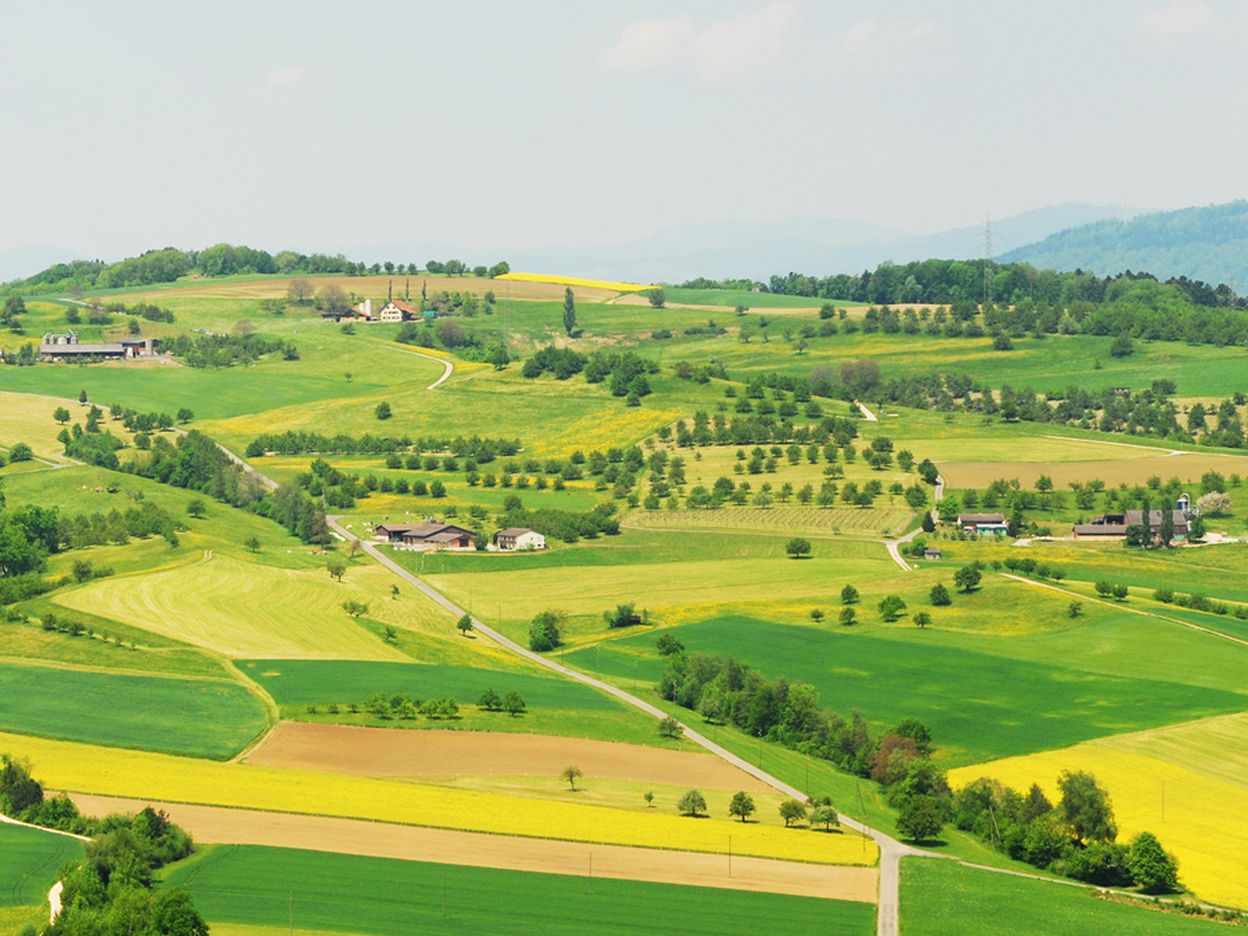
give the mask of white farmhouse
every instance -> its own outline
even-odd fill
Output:
[[[498,532],[494,538],[494,543],[499,550],[508,551],[520,551],[545,549],[547,544],[545,538],[542,534],[527,528],[506,528]]]

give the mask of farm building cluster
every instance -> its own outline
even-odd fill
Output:
[[[77,334],[71,330],[64,333],[45,333],[42,337],[38,351],[39,358],[46,361],[100,359],[124,360],[152,356],[156,349],[156,339],[139,337],[121,339],[115,342],[87,343],[81,342]]]
[[[479,533],[457,525],[427,520],[421,523],[382,523],[374,528],[374,538],[400,549],[419,551],[458,550],[476,550]],[[513,527],[498,531],[487,546],[486,550],[507,552],[540,550],[546,548],[546,540],[542,534],[530,529]]]
[[[364,299],[344,312],[336,311],[325,311],[321,317],[337,321],[345,321],[363,323],[395,323],[433,318],[436,314],[432,309],[424,312],[405,301],[389,298],[385,304],[375,307],[372,299]]]

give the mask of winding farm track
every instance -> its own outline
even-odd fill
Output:
[[[445,382],[453,373],[453,366],[452,361],[429,354],[404,348],[399,348],[386,344],[381,346],[400,353],[409,354],[439,363],[443,368],[443,372],[434,382],[427,386],[425,390],[434,390]]]

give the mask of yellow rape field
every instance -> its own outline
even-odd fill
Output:
[[[1064,749],[958,768],[949,777],[955,787],[986,775],[1022,791],[1037,781],[1051,798],[1056,798],[1056,779],[1063,770],[1085,770],[1092,773],[1109,791],[1119,828],[1119,840],[1126,841],[1141,831],[1152,831],[1178,859],[1180,881],[1205,901],[1248,908],[1248,877],[1243,868],[1248,848],[1248,713],[1206,719],[1169,727],[1099,739]]]
[[[343,817],[501,834],[717,853],[727,851],[730,835],[734,854],[832,864],[873,865],[878,855],[874,844],[864,845],[857,833],[829,834],[716,818],[695,820],[668,813],[641,813],[602,806],[555,802],[506,794],[305,771],[255,767],[0,733],[0,750],[31,761],[34,774],[50,789],[147,799]]]
[[[497,277],[497,279],[524,282],[545,283],[608,290],[618,292],[631,292],[653,288],[653,284],[647,285],[624,282],[533,273],[510,272]]]

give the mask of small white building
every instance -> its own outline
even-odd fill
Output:
[[[495,534],[494,541],[496,548],[503,551],[524,551],[545,549],[547,544],[544,536],[536,531],[526,528],[506,528]]]
[[[419,317],[419,313],[403,301],[391,299],[377,312],[377,319],[382,322],[400,322]]]

